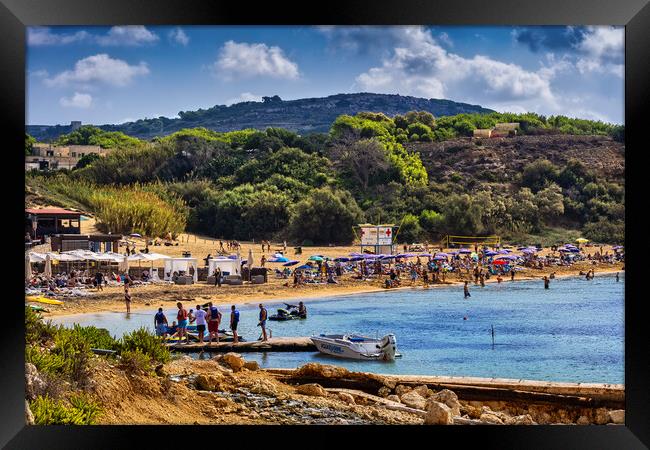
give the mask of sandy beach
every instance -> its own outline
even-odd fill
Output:
[[[239,286],[224,285],[217,287],[200,282],[194,285],[154,284],[134,286],[131,291],[132,297],[131,310],[152,309],[156,307],[171,308],[179,301],[192,307],[197,304],[211,301],[217,305],[240,304],[255,302],[273,302],[299,300],[307,301],[327,297],[385,291],[383,280],[375,279],[364,281],[354,280],[349,276],[343,276],[338,284],[308,284],[293,288],[290,280],[269,278],[269,283],[261,285],[246,284]],[[85,313],[107,311],[125,311],[122,286],[104,288],[102,292],[96,292],[93,288],[91,296],[68,298],[62,306],[47,305],[49,312],[44,315],[48,317]],[[594,269],[596,276],[608,273],[620,272],[624,264],[595,264],[587,261],[568,267],[546,268],[542,270],[528,269],[517,272],[514,282],[535,279],[540,279],[554,271],[557,277],[578,276],[581,271]],[[413,285],[405,279],[403,286],[390,290],[421,289],[434,289],[441,286],[458,285],[461,290],[463,281],[458,279],[456,275],[450,275],[446,283],[432,284],[426,288],[420,280]],[[491,277],[486,283],[497,283],[496,277]],[[507,284],[511,282],[508,276],[502,283]]]

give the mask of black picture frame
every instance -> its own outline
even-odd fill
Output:
[[[649,328],[642,310],[646,298],[643,282],[644,220],[634,220],[633,213],[647,204],[643,191],[643,155],[647,150],[644,121],[650,108],[650,5],[647,0],[610,1],[606,0],[549,0],[542,2],[506,0],[448,2],[413,0],[335,1],[281,5],[277,3],[209,2],[205,0],[114,0],[0,0],[0,112],[6,132],[2,141],[5,174],[19,173],[17,181],[5,176],[3,206],[7,239],[12,245],[4,266],[5,284],[2,301],[5,334],[0,350],[0,381],[2,413],[0,445],[13,449],[97,448],[120,448],[134,446],[134,438],[142,435],[146,439],[139,447],[190,445],[201,434],[208,438],[213,431],[192,427],[102,427],[26,427],[24,417],[24,310],[20,299],[24,294],[20,281],[23,253],[19,252],[20,220],[24,203],[16,184],[23,180],[23,154],[20,150],[25,126],[25,76],[26,26],[47,25],[127,25],[255,24],[300,25],[312,24],[551,25],[625,25],[625,114],[626,136],[626,237],[630,244],[626,251],[625,359],[626,425],[621,426],[441,427],[295,427],[290,430],[264,427],[222,427],[216,433],[219,445],[265,446],[276,438],[284,446],[301,446],[317,444],[339,445],[352,442],[359,432],[373,443],[386,442],[392,438],[411,445],[439,445],[440,438],[483,448],[599,448],[633,449],[650,447]]]

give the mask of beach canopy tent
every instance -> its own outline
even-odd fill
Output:
[[[198,281],[197,259],[190,257],[173,257],[165,260],[164,273],[164,281],[171,281],[174,272],[180,273],[182,270],[185,274],[189,274],[191,266],[194,270],[193,279],[195,283]]]
[[[216,258],[210,258],[208,261],[208,275],[210,276],[214,275],[215,271],[219,268],[223,276],[234,275],[241,276],[241,262],[237,259],[232,259],[228,257],[218,257]]]

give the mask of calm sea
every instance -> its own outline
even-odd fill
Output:
[[[282,322],[267,322],[274,336],[306,336],[323,333],[356,332],[372,336],[395,333],[399,351],[403,356],[394,362],[360,361],[345,360],[316,353],[289,353],[245,354],[246,359],[256,359],[262,367],[291,368],[309,362],[336,364],[353,370],[383,373],[512,378],[519,379],[585,382],[624,383],[624,276],[621,271],[621,282],[616,282],[614,275],[601,275],[590,281],[580,278],[565,278],[552,280],[549,291],[544,289],[542,281],[528,281],[491,283],[483,287],[471,286],[471,298],[464,300],[462,286],[392,291],[308,300],[308,319]],[[153,312],[137,311],[127,319],[124,312],[107,312],[70,316],[54,320],[67,326],[76,323],[106,328],[117,336],[143,325],[153,329]],[[257,323],[258,308],[256,304],[240,306],[240,334],[249,340],[258,338],[260,332]],[[284,303],[277,301],[266,304],[270,315]],[[175,308],[164,311],[170,320],[177,314]],[[229,310],[222,309],[227,323]],[[494,330],[494,345],[492,345],[492,326]]]

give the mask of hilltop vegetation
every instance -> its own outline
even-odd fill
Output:
[[[224,132],[250,128],[262,131],[269,127],[279,127],[302,134],[317,132],[328,132],[332,124],[337,117],[344,114],[353,115],[363,111],[382,111],[386,114],[392,116],[414,110],[424,110],[438,116],[466,113],[487,113],[492,111],[480,106],[439,99],[428,99],[405,96],[368,93],[356,93],[354,94],[339,94],[321,98],[309,98],[294,100],[282,100],[279,96],[264,97],[258,102],[248,101],[229,105],[216,105],[210,108],[193,111],[180,111],[177,118],[160,117],[156,118],[148,118],[116,125],[101,125],[100,128],[109,131],[118,131],[134,137],[146,139],[168,135],[182,129],[202,127],[214,131]],[[40,141],[49,141],[71,131],[70,126],[45,126],[33,125],[27,127],[27,132]]]
[[[400,223],[399,241],[435,241],[447,233],[475,235],[497,233],[522,241],[571,233],[581,232],[588,238],[603,242],[623,242],[624,233],[623,127],[591,121],[533,114],[464,114],[436,118],[426,111],[414,111],[390,118],[386,114],[365,112],[337,117],[328,133],[301,135],[283,128],[251,129],[220,133],[206,128],[184,129],[139,145],[126,145],[113,153],[48,182],[43,176],[31,176],[29,184],[46,186],[92,207],[96,201],[84,199],[78,191],[97,189],[124,200],[112,202],[114,215],[144,192],[150,193],[179,218],[148,229],[144,222],[147,215],[121,214],[120,230],[142,230],[152,236],[173,222],[179,227],[186,222],[188,231],[229,239],[284,239],[296,243],[349,243],[355,238],[351,226],[362,221]],[[498,122],[521,122],[520,137],[497,139],[467,139],[475,128],[492,126]]]

